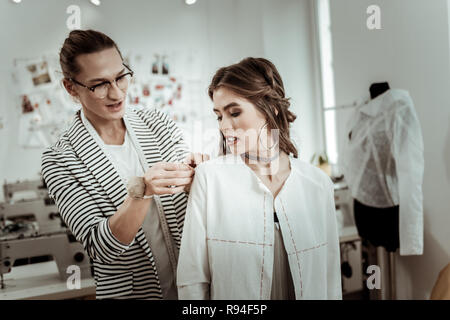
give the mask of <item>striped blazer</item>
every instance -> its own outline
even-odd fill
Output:
[[[108,218],[114,214],[123,202],[127,193],[126,188],[117,172],[101,148],[87,130],[78,111],[68,129],[61,135],[56,143],[43,152],[42,159],[42,174],[48,188],[49,194],[56,202],[62,218],[76,238],[80,242],[93,262],[97,299],[111,298],[146,299],[162,299],[162,294],[153,256],[144,232],[141,227],[134,240],[127,246],[115,238],[109,227]],[[167,115],[154,109],[137,110],[128,106],[124,120],[138,151],[145,159],[149,167],[158,162],[167,162],[182,161],[187,153],[181,131]],[[161,216],[166,220],[161,222],[171,235],[179,250],[187,200],[187,194],[183,192],[173,195],[164,195],[154,198]]]

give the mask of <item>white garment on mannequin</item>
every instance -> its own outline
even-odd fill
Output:
[[[353,197],[365,205],[378,208],[385,208],[399,205],[399,221],[400,255],[419,255],[423,253],[423,200],[422,187],[424,167],[424,149],[421,128],[409,93],[405,90],[391,89],[356,109],[348,124],[343,155],[343,172]]]

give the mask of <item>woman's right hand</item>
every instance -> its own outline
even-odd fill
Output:
[[[186,186],[190,185],[192,181],[194,173],[194,169],[189,165],[181,163],[177,163],[159,162],[154,165],[145,172],[144,177],[144,181],[146,186],[145,191],[145,195],[158,195],[179,193],[185,191]]]

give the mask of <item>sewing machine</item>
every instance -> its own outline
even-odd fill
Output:
[[[0,287],[4,289],[3,275],[10,272],[13,267],[20,265],[54,260],[57,265],[60,278],[65,281],[72,273],[67,273],[67,268],[72,265],[76,265],[80,268],[81,278],[91,277],[91,266],[89,258],[83,247],[70,232],[62,220],[55,204],[49,197],[47,189],[41,180],[20,182],[3,185],[5,202],[0,204]]]

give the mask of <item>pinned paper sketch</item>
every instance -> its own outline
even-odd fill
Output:
[[[42,148],[51,144],[56,141],[58,136],[68,124],[72,118],[77,107],[66,94],[55,71],[59,62],[57,56],[50,56],[37,59],[24,59],[16,60],[13,78],[16,82],[17,94],[17,105],[20,109],[19,116],[19,145],[25,148]]]
[[[24,114],[29,113],[34,111],[33,105],[31,103],[27,95],[23,95],[22,98],[22,113]]]
[[[40,126],[42,122],[41,116],[37,113],[33,112],[22,116],[20,120],[20,126],[21,130],[19,132],[19,142],[22,147],[27,148],[42,148],[48,146],[49,142],[45,136],[43,131],[41,131]]]
[[[47,59],[43,57],[43,58],[30,60],[26,59],[20,59],[15,60],[15,73],[13,78],[17,81],[18,86],[20,93],[25,94],[49,89],[55,85],[54,77],[54,70]]]
[[[28,65],[27,68],[31,75],[32,81],[34,86],[37,87],[44,84],[48,84],[52,82],[51,79],[48,68],[48,65],[46,61],[42,61],[42,62],[35,64]]]
[[[152,65],[151,73],[154,74],[159,74],[159,72],[160,66],[159,68],[160,62],[160,58],[159,54],[155,54],[154,57],[154,59]]]
[[[168,75],[169,73],[169,65],[168,61],[169,57],[166,55],[165,54],[162,58],[162,74],[164,75]]]

